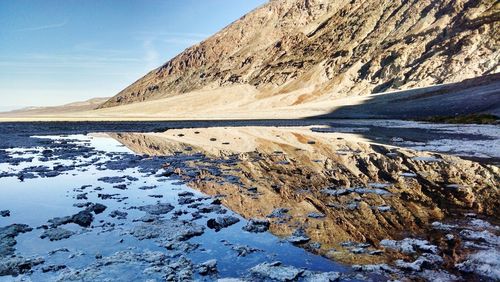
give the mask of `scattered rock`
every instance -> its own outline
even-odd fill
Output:
[[[428,241],[424,240],[405,238],[404,240],[398,241],[385,239],[380,242],[380,245],[386,248],[395,250],[400,251],[405,254],[413,254],[417,252],[417,250],[424,252],[428,252],[431,253],[436,254],[438,250],[437,246],[431,245]]]
[[[276,208],[278,209],[275,209],[266,217],[271,218],[283,218],[289,215],[286,214],[289,212],[289,209],[285,208]]]
[[[458,264],[455,266],[461,271],[467,273],[475,273],[481,276],[486,277],[495,281],[500,281],[500,251],[497,249],[493,249],[489,250],[480,251],[469,256],[466,261]]]
[[[35,266],[42,264],[46,261],[40,257],[34,258],[12,257],[0,260],[0,276],[8,276],[6,275],[16,276],[27,273]]]
[[[94,218],[92,214],[87,210],[85,210],[76,214],[71,217],[71,222],[72,222],[79,225],[83,227],[90,227],[91,224]]]
[[[262,250],[251,247],[247,245],[235,245],[230,248],[235,251],[236,251],[239,257],[244,257],[250,254],[257,252],[262,252]]]
[[[90,211],[95,213],[96,215],[101,213],[105,211],[107,208],[108,207],[104,205],[99,203],[97,203],[90,205],[87,209],[87,211]]]
[[[263,279],[268,279],[278,281],[294,281],[298,279],[300,275],[305,271],[291,266],[285,266],[280,262],[273,262],[271,263],[262,263],[250,269],[251,273],[258,278]]]
[[[149,223],[144,223],[136,227],[132,230],[131,234],[140,240],[149,239],[156,239],[158,238],[162,241],[170,241],[174,240],[179,241],[185,241],[193,237],[202,235],[204,232],[204,227],[191,222],[174,220],[156,220]]]
[[[293,234],[287,238],[287,241],[293,244],[301,244],[306,243],[310,241],[310,238],[306,235],[304,230],[302,229],[296,229]]]
[[[198,273],[203,276],[215,274],[217,273],[217,260],[213,259],[203,263],[198,266]]]
[[[252,219],[247,222],[247,223],[242,229],[249,232],[256,233],[260,233],[265,232],[269,229],[270,225],[270,223],[268,220],[264,219]]]
[[[325,217],[325,214],[321,213],[312,212],[308,214],[308,217],[311,218],[320,219]]]
[[[402,260],[397,260],[395,263],[396,266],[402,269],[416,272],[420,272],[421,271],[425,268],[430,269],[435,268],[442,264],[443,263],[443,259],[439,256],[434,254],[426,253],[425,253],[413,262],[406,262]]]
[[[14,253],[14,247],[16,244],[15,238],[21,233],[31,232],[34,229],[24,224],[13,224],[11,225],[0,228],[0,257],[3,257],[11,255]]]
[[[166,214],[173,210],[174,208],[175,207],[168,203],[156,203],[158,204],[142,206],[138,208],[140,210],[152,215],[159,215]]]
[[[109,216],[113,218],[120,219],[122,220],[127,218],[128,214],[129,213],[117,210],[114,210],[110,212]]]
[[[61,228],[57,227],[55,228],[51,228],[46,230],[41,234],[40,238],[43,239],[47,238],[51,241],[57,241],[68,238],[75,234],[73,231],[68,230]]]
[[[50,266],[46,266],[42,267],[42,272],[44,273],[51,272],[55,272],[59,271],[63,269],[65,269],[68,267],[65,265],[48,265]]]
[[[240,221],[237,217],[231,216],[225,216],[221,217],[217,217],[216,219],[210,219],[207,221],[207,225],[210,229],[214,229],[217,232],[221,230],[222,229],[235,224],[239,222]]]

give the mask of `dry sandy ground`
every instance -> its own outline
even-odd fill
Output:
[[[91,107],[70,109],[66,106],[41,109],[34,111],[22,111],[0,114],[0,121],[40,121],[63,120],[69,121],[84,120],[94,121],[103,120],[215,120],[276,119],[294,119],[312,117],[339,118],[416,118],[442,115],[447,116],[460,114],[485,113],[500,114],[500,83],[499,74],[483,78],[478,78],[454,84],[447,84],[415,89],[360,96],[338,97],[338,93],[328,93],[312,101],[296,104],[303,94],[312,90],[307,88],[284,94],[266,96],[264,91],[260,91],[249,85],[243,85],[192,92],[168,98],[90,111]]]

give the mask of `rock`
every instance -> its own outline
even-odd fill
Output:
[[[394,269],[385,264],[368,264],[364,265],[352,265],[352,269],[356,271],[368,272],[372,272],[379,273],[386,272],[390,273],[394,272]]]
[[[173,210],[174,208],[175,207],[168,203],[156,203],[158,204],[142,206],[138,208],[140,210],[148,213],[152,215],[159,215],[166,214]]]
[[[161,240],[170,241],[174,240],[179,241],[185,241],[193,237],[202,235],[204,232],[204,227],[191,222],[181,221],[169,219],[170,220],[159,220],[159,219],[149,223],[144,223],[140,225],[133,228],[131,234],[140,240],[149,239],[155,239],[159,238]]]
[[[251,247],[247,245],[235,245],[230,248],[235,251],[236,251],[238,256],[240,257],[244,257],[250,254],[257,252],[262,252],[262,250]]]
[[[138,219],[135,219],[134,222],[138,221],[147,222],[145,223],[149,222],[153,222],[160,219],[160,217],[156,215],[147,214],[142,217]]]
[[[77,200],[88,200],[87,193],[80,193],[82,194],[77,194],[76,197]]]
[[[289,211],[289,209],[285,208],[278,208],[276,209],[275,209],[266,217],[271,218],[283,218],[288,215],[287,214]]]
[[[193,251],[198,249],[200,246],[200,244],[187,242],[185,241],[181,242],[175,241],[169,241],[164,247],[168,250],[174,250],[179,251],[185,254]]]
[[[476,253],[472,254],[463,262],[456,265],[459,270],[466,273],[474,273],[481,276],[486,277],[494,281],[500,281],[500,251],[497,249],[493,249],[489,250],[480,251]]]
[[[47,238],[51,241],[57,241],[68,238],[75,234],[74,232],[61,228],[57,227],[55,228],[51,228],[46,230],[41,234],[40,238],[43,239]]]
[[[402,260],[396,260],[395,265],[400,268],[411,271],[418,272],[422,271],[425,268],[429,269],[437,267],[443,263],[443,259],[440,256],[432,254],[427,253],[425,254],[424,254],[418,258],[413,262],[406,262]]]
[[[196,201],[192,198],[187,196],[182,196],[184,197],[179,197],[178,200],[179,205],[183,205],[190,204]]]
[[[180,197],[193,197],[194,195],[194,193],[187,191],[181,191],[183,192],[179,192],[178,195]]]
[[[204,213],[221,212],[222,208],[220,205],[200,205],[199,207],[198,205],[198,210],[200,213]]]
[[[17,244],[15,239],[18,235],[22,233],[30,232],[34,229],[24,224],[13,224],[8,226],[2,227],[0,229],[0,257],[3,257],[11,255],[14,253],[14,246]]]
[[[63,269],[65,269],[68,267],[65,265],[48,265],[50,266],[46,266],[42,267],[42,272],[44,273],[51,272],[55,272],[59,271]]]
[[[308,214],[308,217],[311,218],[320,219],[325,217],[326,216],[322,213],[320,213],[312,212]]]
[[[110,212],[109,216],[113,218],[120,219],[122,220],[127,218],[128,214],[129,213],[117,210],[113,210],[115,211]]]
[[[157,186],[155,185],[151,186],[142,186],[137,189],[144,190],[151,190],[157,188]]]
[[[167,281],[193,281],[192,262],[183,256],[173,259],[169,259],[164,253],[147,251],[141,252],[135,252],[128,250],[117,252],[110,256],[103,257],[95,261],[83,269],[70,269],[61,272],[58,277],[58,281],[107,281],[112,280],[129,281],[131,277],[126,275],[122,276],[120,274],[125,270],[135,271],[139,267],[144,270],[134,274],[135,280],[150,281],[139,275],[143,274],[148,276],[152,274],[156,276],[159,274]],[[112,271],[112,278],[110,278],[110,271]]]
[[[92,214],[89,211],[85,210],[76,214],[71,217],[71,222],[72,222],[79,225],[83,227],[90,227],[94,218]]]
[[[377,209],[378,211],[383,212],[387,212],[391,210],[391,207],[386,205],[382,205],[384,206],[378,206]]]
[[[500,246],[500,237],[488,231],[489,230],[477,231],[465,229],[460,232],[460,236],[466,239],[470,240],[486,242],[487,243],[494,246]]]
[[[240,221],[237,217],[231,216],[225,216],[221,217],[217,217],[216,219],[210,219],[207,221],[207,225],[210,229],[214,229],[217,232],[221,230],[222,229],[235,224],[239,222]]]
[[[69,249],[65,248],[58,248],[60,249],[53,250],[48,253],[49,255],[53,255],[60,252],[69,252]]]
[[[97,213],[102,212],[106,207],[100,204],[92,204],[86,209],[78,213],[71,216],[58,217],[48,220],[52,227],[57,227],[66,224],[70,223],[74,223],[83,227],[90,227],[94,219],[94,217],[91,212],[93,211],[97,211]]]
[[[104,177],[98,178],[98,182],[99,181],[111,184],[120,183],[125,181],[125,178],[123,177],[113,176],[115,177]]]
[[[82,208],[91,206],[93,204],[90,202],[84,202],[80,203],[76,203],[72,205],[75,207]]]
[[[287,238],[287,241],[293,244],[301,244],[306,243],[310,241],[310,238],[306,235],[304,230],[300,229],[297,229],[292,235]]]
[[[401,252],[405,254],[414,254],[418,250],[424,252],[428,252],[436,254],[438,250],[436,246],[430,244],[428,241],[424,240],[405,238],[404,240],[398,241],[385,239],[380,242],[380,245],[386,248],[393,249]]]
[[[317,242],[311,242],[313,243],[309,243],[308,246],[312,249],[313,249],[317,250],[321,248],[321,243]]]
[[[118,185],[114,185],[113,188],[122,190],[126,190],[127,189],[127,185],[125,184],[116,184]]]
[[[339,281],[341,277],[341,274],[337,272],[333,272],[315,273],[309,271],[305,271],[303,275],[304,277],[303,281],[306,282],[332,282]]]
[[[354,248],[350,250],[352,252],[350,253],[358,254],[362,254],[367,252],[366,249],[362,248]]]
[[[265,232],[269,229],[270,225],[270,223],[268,220],[262,219],[252,219],[247,222],[247,223],[242,229],[249,232],[256,233],[260,233]]]
[[[45,263],[44,259],[40,257],[34,258],[11,257],[9,258],[4,258],[0,260],[0,276],[7,276],[5,275],[17,276],[29,272],[33,267]]]
[[[8,210],[4,210],[0,211],[0,216],[3,217],[9,217],[10,215],[10,211]]]
[[[263,279],[267,279],[279,281],[293,281],[297,279],[305,271],[291,266],[283,266],[281,262],[274,262],[270,263],[262,263],[250,269],[251,273],[258,278]]]
[[[203,276],[209,275],[217,273],[217,261],[216,259],[212,259],[203,263],[198,266],[198,273]]]
[[[101,213],[105,211],[107,208],[108,207],[104,205],[99,203],[97,203],[90,205],[87,209],[87,210],[95,213],[96,215]]]
[[[392,137],[390,140],[391,142],[398,143],[404,142],[404,139],[399,137]]]

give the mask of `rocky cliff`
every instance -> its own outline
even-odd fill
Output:
[[[280,94],[301,92],[290,104],[294,105],[316,100],[326,94],[335,97],[373,93],[459,81],[464,79],[498,72],[500,52],[498,47],[499,37],[496,31],[500,26],[500,4],[493,0],[351,0],[271,0],[201,43],[191,47],[160,67],[150,72],[101,106],[108,107],[174,96],[196,90],[217,88],[234,85],[249,85],[256,88],[262,98]]]

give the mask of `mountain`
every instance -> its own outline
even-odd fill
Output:
[[[160,67],[150,72],[99,107],[104,108],[195,93],[198,100],[205,93],[212,93],[208,102],[212,102],[213,98],[235,101],[240,98],[248,104],[274,97],[274,103],[261,103],[263,107],[283,107],[358,95],[430,86],[443,83],[456,82],[466,79],[499,72],[498,30],[500,26],[500,2],[492,0],[271,0],[266,4],[254,10],[203,42],[189,48]],[[168,109],[170,105],[183,106],[166,99],[161,107]]]
[[[42,116],[46,115],[51,116],[55,115],[68,114],[85,111],[90,111],[96,109],[100,105],[109,99],[109,96],[104,98],[94,98],[84,101],[71,103],[59,106],[41,107],[29,107],[12,111],[0,113],[0,117],[21,117]]]

